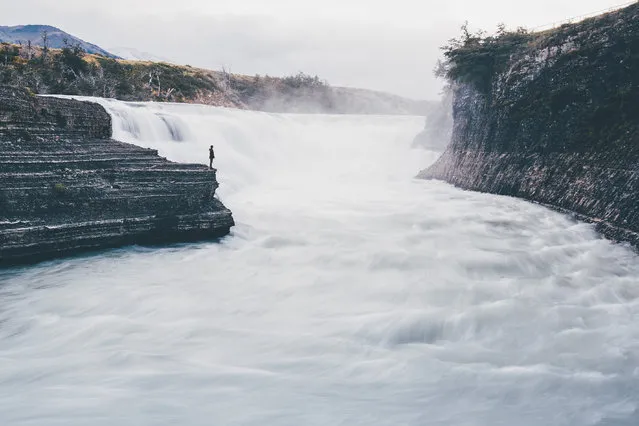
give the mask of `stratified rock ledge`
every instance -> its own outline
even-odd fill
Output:
[[[216,239],[227,235],[234,224],[231,212],[214,196],[217,188],[216,172],[203,165],[173,163],[159,156],[157,151],[111,140],[111,119],[107,112],[97,104],[66,99],[36,97],[22,89],[0,85],[0,266],[34,262],[83,251],[137,244],[159,244]]]

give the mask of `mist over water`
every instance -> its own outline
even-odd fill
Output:
[[[536,205],[509,198],[462,191],[440,182],[417,181],[412,177],[439,154],[411,147],[414,136],[422,130],[424,118],[268,114],[191,105],[133,104],[98,99],[114,117],[114,138],[154,148],[171,160],[207,163],[208,145],[215,145],[220,197],[233,212],[238,226],[221,242],[154,248],[134,247],[0,271],[0,424],[9,425],[634,425],[639,423],[639,261],[631,250],[599,238],[590,227]]]

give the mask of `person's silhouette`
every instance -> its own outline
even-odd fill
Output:
[[[215,157],[213,145],[211,145],[209,149],[209,155],[210,164],[209,166],[211,170],[212,168],[212,163]]]

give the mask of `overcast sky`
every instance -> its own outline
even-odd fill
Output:
[[[74,35],[107,49],[113,47],[131,47],[184,64],[209,68],[228,67],[234,72],[250,74],[288,75],[301,71],[318,75],[332,84],[383,90],[414,98],[436,98],[442,84],[432,76],[432,69],[440,53],[438,47],[459,33],[459,26],[467,19],[472,27],[493,30],[500,21],[513,28],[521,25],[531,28],[620,5],[625,0],[437,0],[116,0],[100,1],[78,0],[0,0],[0,25],[45,24],[56,26]]]

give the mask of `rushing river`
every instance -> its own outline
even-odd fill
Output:
[[[199,425],[320,426],[390,425],[636,426],[639,422],[639,263],[631,250],[599,238],[592,228],[544,208],[515,199],[462,191],[443,183],[414,180],[413,176],[438,154],[409,147],[423,125],[423,118],[268,114],[189,105],[129,104],[99,99],[114,116],[114,138],[156,148],[170,160],[208,163],[208,145],[215,144],[221,200],[233,211],[238,226],[221,242],[153,248],[132,247],[0,271],[0,425]]]

